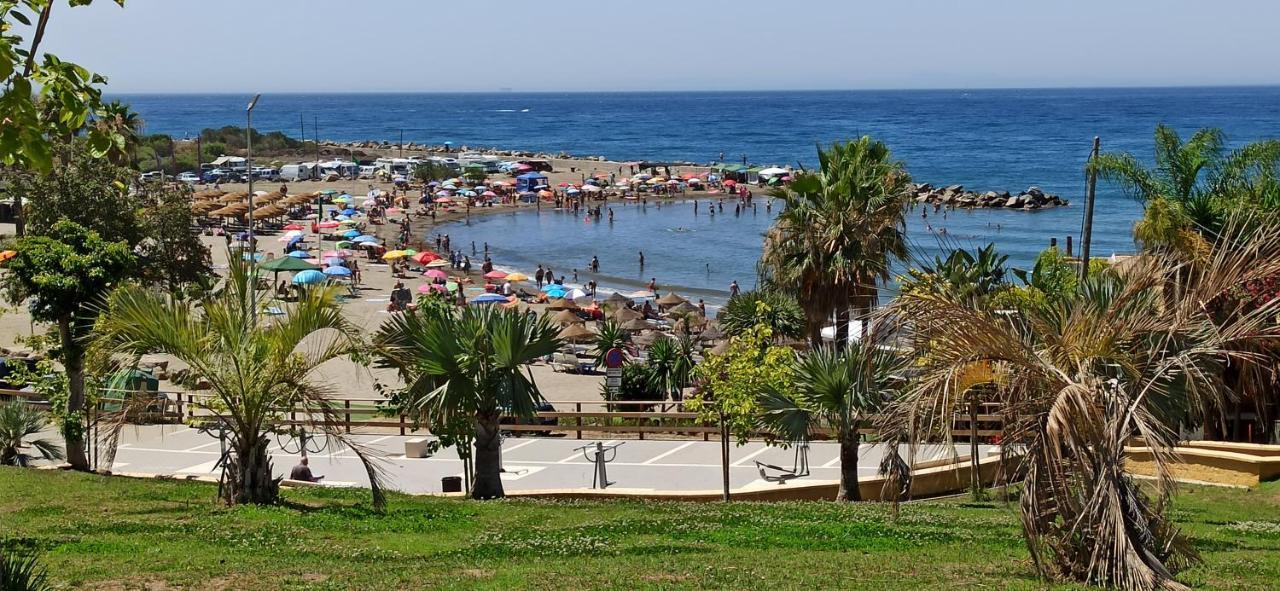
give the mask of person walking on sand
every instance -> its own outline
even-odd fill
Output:
[[[540,290],[543,285],[543,282],[545,273],[543,268],[541,264],[539,264],[536,271],[534,276],[537,286]]]

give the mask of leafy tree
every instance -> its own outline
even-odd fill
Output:
[[[141,223],[144,237],[134,248],[140,260],[138,277],[146,284],[163,286],[170,293],[178,293],[181,287],[187,285],[204,285],[212,275],[209,249],[192,230],[194,223],[192,211],[193,195],[191,189],[185,185],[163,184],[156,182],[138,187],[136,194],[145,206],[141,214]]]
[[[1046,306],[1027,309],[1018,319],[949,294],[904,292],[889,308],[893,316],[912,319],[916,349],[922,351],[912,385],[888,409],[881,436],[892,441],[905,433],[914,444],[949,442],[951,421],[969,402],[957,389],[957,375],[976,365],[989,367],[994,375],[992,396],[1005,410],[1001,436],[1003,448],[1018,450],[1023,471],[1022,530],[1036,568],[1047,577],[1130,590],[1183,589],[1172,574],[1195,558],[1194,550],[1173,525],[1166,508],[1175,485],[1170,469],[1183,420],[1199,420],[1204,408],[1223,408],[1234,396],[1223,379],[1223,369],[1270,374],[1278,360],[1273,344],[1277,299],[1258,307],[1233,299],[1239,286],[1280,273],[1280,223],[1270,219],[1251,224],[1231,222],[1224,226],[1205,265],[1187,265],[1181,254],[1163,249],[1145,253],[1132,263],[1107,273],[1091,274],[1083,286]],[[1125,447],[1136,436],[1153,450],[1155,483],[1140,484],[1125,473]]]
[[[413,177],[419,181],[425,183],[433,181],[440,181],[454,177],[455,173],[452,169],[445,165],[434,161],[427,161],[418,165],[413,171]]]
[[[874,307],[878,294],[877,282],[888,279],[890,259],[906,257],[904,207],[911,182],[901,163],[895,160],[885,144],[865,136],[858,140],[818,150],[820,169],[816,172],[803,172],[777,193],[785,206],[766,235],[763,265],[777,287],[794,296],[805,310],[810,341],[816,346],[821,343],[820,330],[833,314],[836,318],[836,343],[841,348],[847,340],[851,306],[862,318]]]
[[[125,243],[105,241],[95,232],[73,222],[63,220],[53,225],[46,236],[29,236],[19,239],[15,245],[16,255],[6,265],[8,272],[0,277],[0,282],[9,301],[14,304],[28,302],[32,317],[36,321],[53,323],[57,326],[59,347],[53,354],[64,366],[68,379],[67,422],[62,425],[68,460],[76,470],[89,470],[84,441],[85,390],[84,347],[98,310],[94,304],[131,273],[136,260]]]
[[[839,444],[840,478],[837,501],[861,501],[858,479],[858,461],[861,436],[858,430],[865,419],[891,399],[894,387],[893,373],[900,365],[895,356],[875,344],[863,341],[852,344],[842,352],[824,345],[797,359],[793,370],[794,382],[780,388],[777,383],[767,385],[761,396],[762,423],[790,442],[807,441],[816,430],[831,430]]]
[[[1136,157],[1127,153],[1103,154],[1089,165],[1104,179],[1114,182],[1146,206],[1146,214],[1135,228],[1135,236],[1149,246],[1174,246],[1182,249],[1203,250],[1203,240],[1212,241],[1231,212],[1261,202],[1280,194],[1280,185],[1275,174],[1280,158],[1280,140],[1259,141],[1229,152],[1222,130],[1209,128],[1200,129],[1185,141],[1170,127],[1160,124],[1154,131],[1154,167],[1147,167]]]
[[[5,124],[0,127],[0,164],[46,172],[53,168],[54,156],[51,142],[56,138],[67,138],[87,128],[89,145],[96,156],[102,157],[112,149],[122,147],[126,139],[107,125],[88,125],[93,114],[102,109],[100,86],[107,80],[78,65],[40,51],[54,5],[60,3],[53,0],[2,0],[0,4],[0,90],[0,111],[4,114]],[[30,40],[19,34],[19,24],[32,28]],[[70,7],[90,5],[93,0],[69,0]],[[123,7],[123,0],[114,1]]]
[[[95,366],[107,372],[131,365],[142,355],[161,353],[177,358],[190,367],[179,383],[194,390],[201,382],[213,396],[196,402],[225,426],[230,437],[222,497],[229,504],[268,504],[278,502],[279,479],[273,476],[268,436],[284,418],[282,409],[296,409],[295,415],[309,431],[320,433],[350,449],[361,460],[368,475],[376,508],[385,505],[379,474],[369,455],[369,450],[349,436],[331,399],[336,392],[326,383],[312,379],[316,368],[331,360],[359,353],[364,348],[359,327],[349,323],[337,299],[341,289],[334,285],[315,286],[303,291],[298,302],[284,307],[283,315],[260,319],[253,281],[255,276],[247,264],[235,257],[223,289],[194,301],[135,286],[121,288],[111,295],[106,312],[98,323],[94,349]]]
[[[804,311],[794,298],[778,290],[765,289],[741,292],[729,300],[719,314],[718,319],[727,335],[736,336],[760,324],[768,326],[775,338],[803,338],[806,334]],[[766,304],[761,308],[760,303]]]
[[[135,246],[146,236],[140,219],[144,205],[129,189],[135,174],[132,170],[95,156],[83,142],[74,141],[55,145],[60,165],[46,172],[27,169],[17,169],[5,172],[14,193],[23,195],[28,201],[21,213],[32,234],[47,234],[61,220],[69,220],[98,233],[104,240],[125,242],[131,247]]]
[[[685,409],[697,413],[701,421],[718,424],[721,428],[722,473],[724,501],[730,499],[728,466],[730,439],[735,437],[738,445],[744,445],[760,423],[761,409],[759,402],[760,394],[771,389],[784,390],[792,380],[795,353],[789,348],[775,345],[769,327],[759,324],[752,329],[730,339],[727,352],[720,355],[711,355],[694,369],[695,390],[685,402]]]
[[[558,329],[546,317],[532,317],[515,310],[486,306],[472,307],[457,311],[444,308],[419,309],[392,316],[379,329],[374,338],[374,350],[379,366],[396,369],[405,385],[396,398],[399,413],[407,414],[455,446],[474,437],[476,475],[471,496],[476,499],[501,498],[505,495],[500,477],[500,419],[505,413],[519,418],[532,417],[543,398],[526,365],[557,350],[561,345]]]
[[[0,465],[9,465],[26,466],[33,457],[24,450],[28,448],[33,450],[41,457],[48,460],[64,459],[63,450],[55,442],[45,439],[35,439],[28,441],[27,438],[37,434],[44,429],[46,422],[44,414],[25,402],[14,401],[0,404]]]

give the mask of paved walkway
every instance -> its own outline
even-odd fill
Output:
[[[626,440],[617,450],[616,460],[608,464],[608,475],[616,488],[658,491],[695,491],[718,490],[721,482],[720,447],[717,441],[661,440]],[[219,440],[183,425],[127,427],[122,435],[113,471],[123,473],[216,477],[215,465],[221,454]],[[553,437],[512,437],[503,442],[504,483],[508,491],[591,488],[595,467],[576,448],[595,441]],[[376,451],[390,488],[410,493],[440,493],[442,477],[462,475],[462,464],[453,449],[446,449],[429,458],[405,458],[406,435],[354,435],[355,440]],[[775,486],[760,479],[755,460],[789,468],[794,462],[794,451],[754,442],[731,449],[731,486],[735,489]],[[354,453],[346,448],[309,454],[312,470],[329,485],[368,486],[365,473]],[[810,452],[811,476],[794,482],[838,480],[838,445],[815,441]],[[299,460],[292,441],[285,441],[285,450],[274,438],[269,451],[277,474],[285,475]],[[860,459],[860,476],[874,476],[884,447],[864,444]],[[920,461],[939,457],[946,448],[932,448]],[[990,446],[982,446],[982,453],[987,453]]]

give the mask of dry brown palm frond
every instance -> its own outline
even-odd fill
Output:
[[[1277,302],[1242,304],[1237,292],[1245,282],[1280,274],[1280,223],[1238,219],[1228,225],[1209,257],[1192,260],[1173,250],[1147,253],[1121,268],[1090,279],[1077,295],[1064,303],[1011,316],[942,294],[906,293],[890,306],[885,318],[909,318],[920,360],[913,385],[883,418],[880,429],[887,440],[905,436],[913,444],[949,440],[949,424],[966,399],[957,379],[967,366],[986,362],[999,377],[993,394],[1002,407],[1002,453],[1018,453],[1025,471],[1022,516],[1024,536],[1039,572],[1052,578],[1081,581],[1129,590],[1182,589],[1172,574],[1197,557],[1163,511],[1175,486],[1170,470],[1181,426],[1235,398],[1224,377],[1226,367],[1249,372],[1259,380],[1274,380]],[[1148,491],[1125,473],[1125,445],[1138,437],[1152,450],[1157,479]]]

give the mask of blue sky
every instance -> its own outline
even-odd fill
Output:
[[[1152,86],[1280,84],[1280,44],[1275,43],[1280,4],[1277,0],[738,0],[364,0],[127,0],[123,10],[108,0],[97,0],[93,6],[73,9],[62,3],[54,11],[44,48],[110,77],[111,92],[472,91],[813,89]]]

